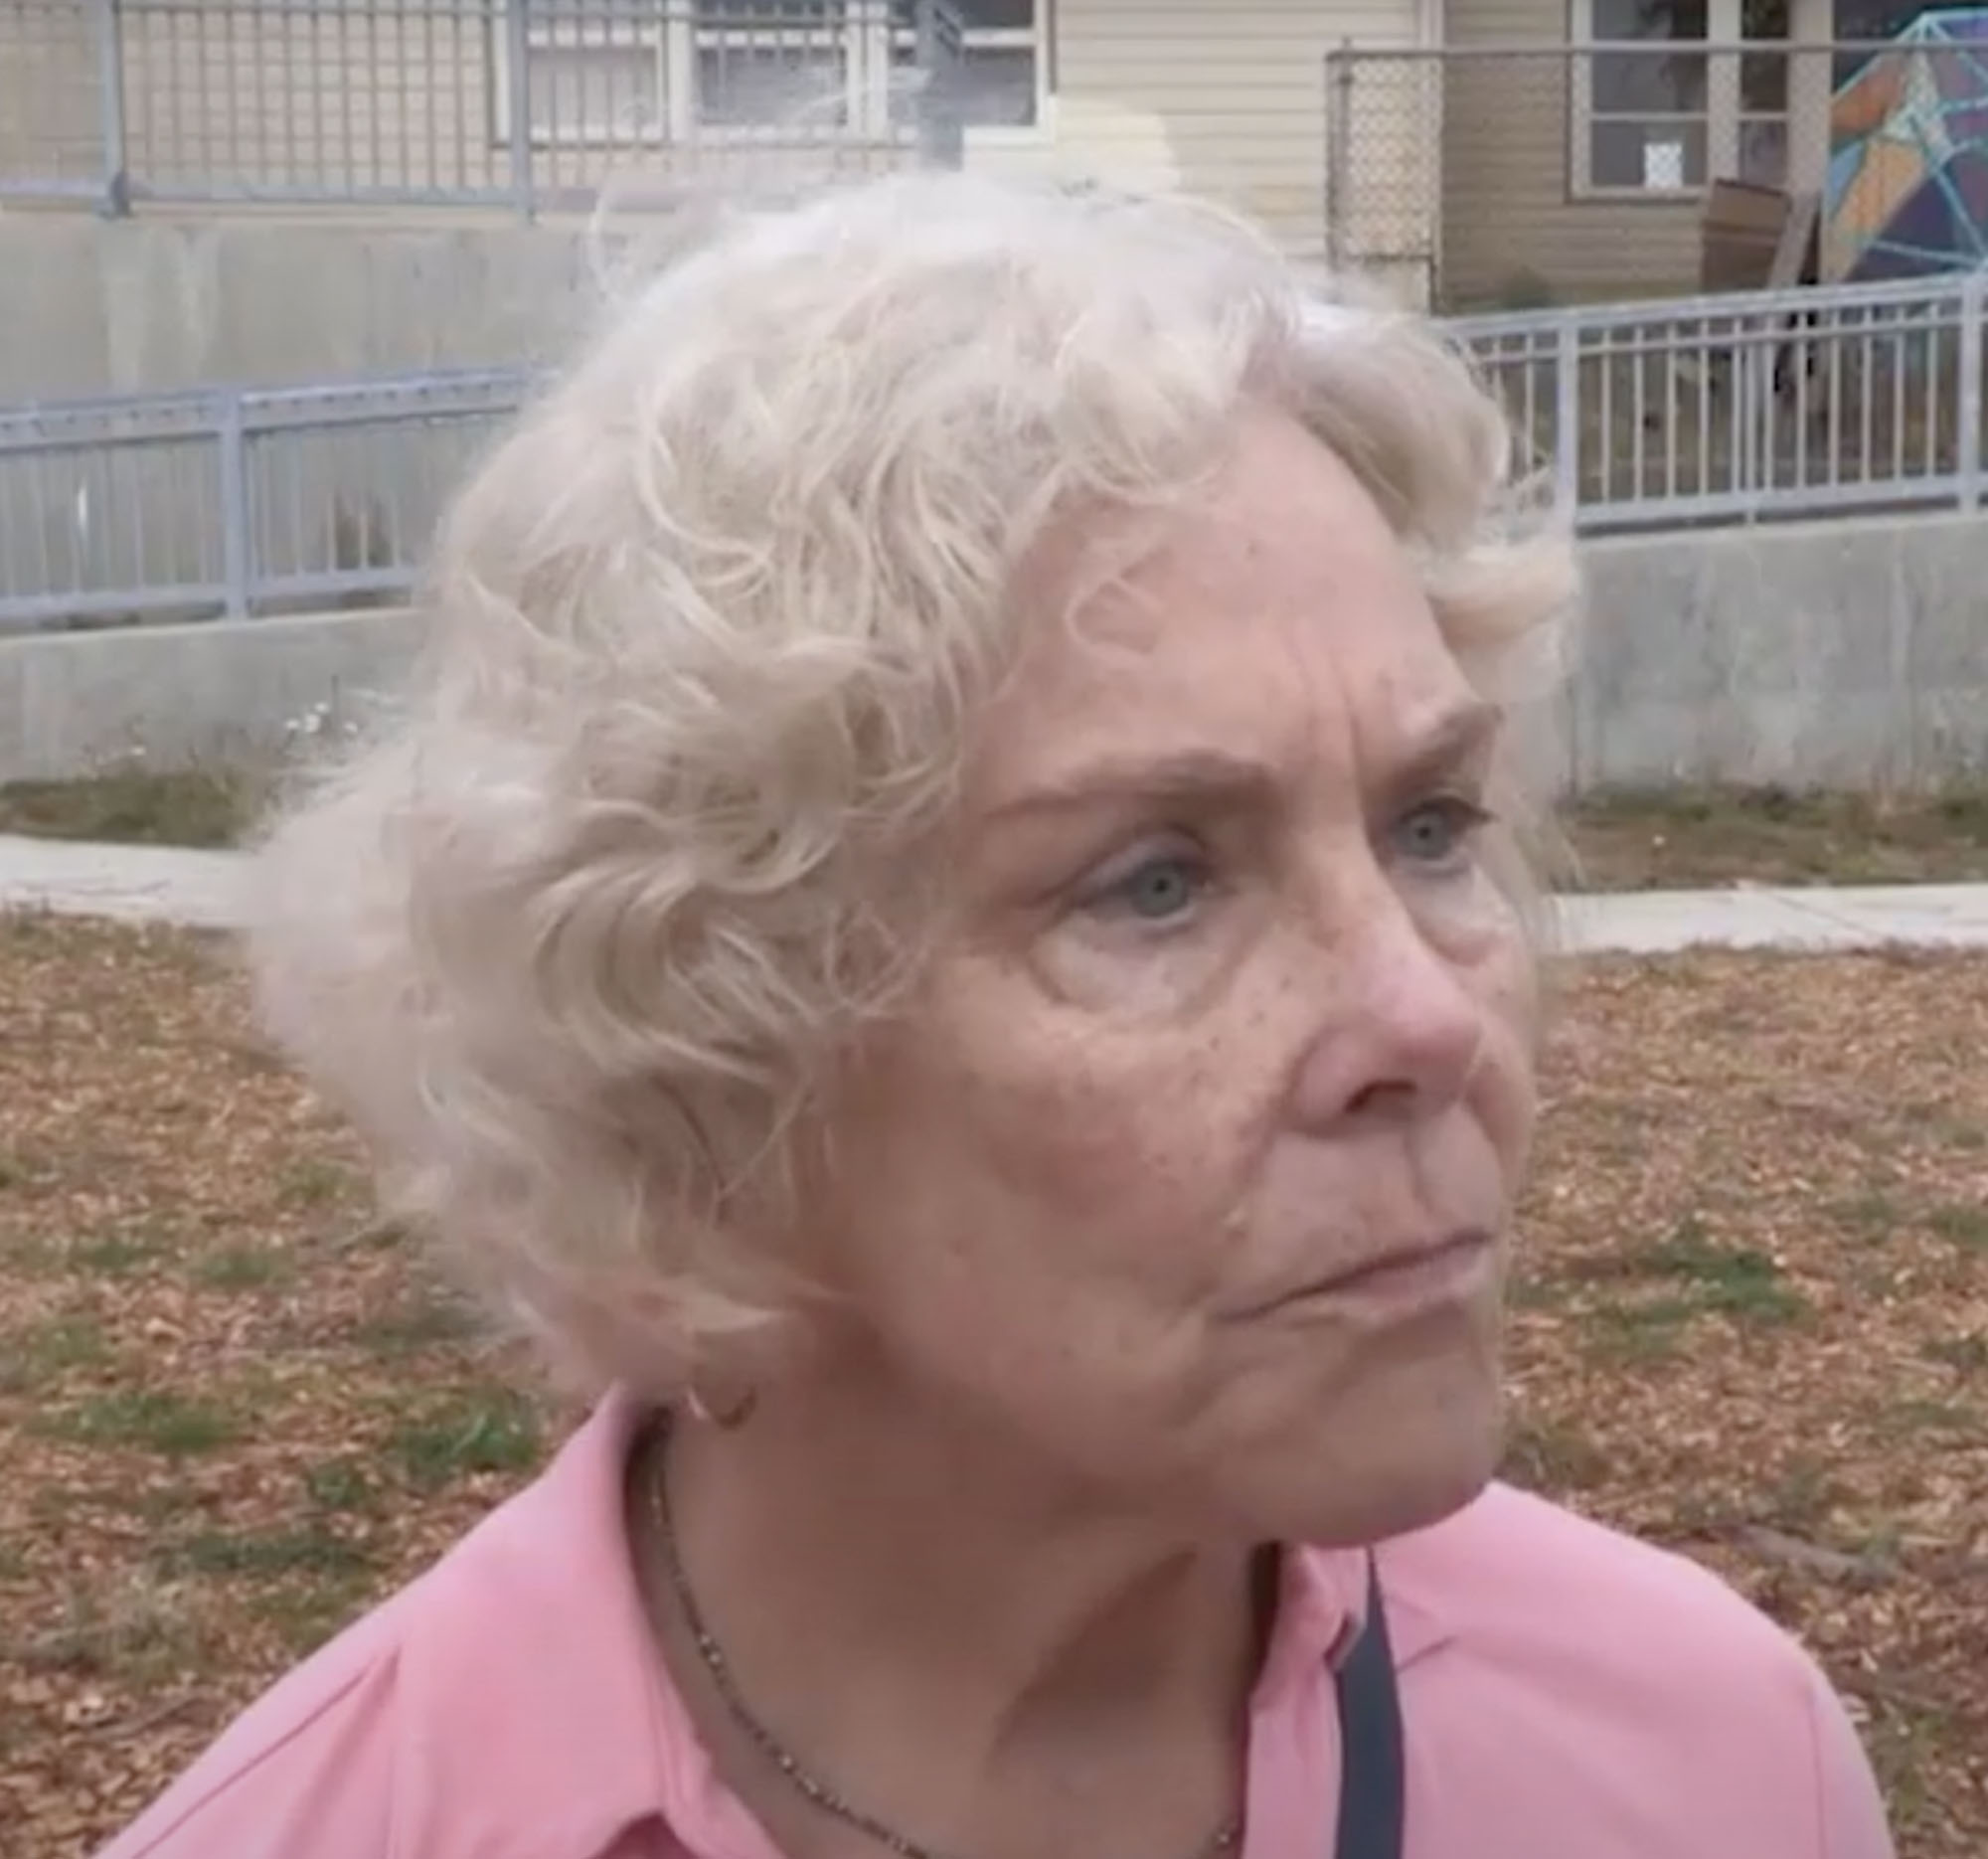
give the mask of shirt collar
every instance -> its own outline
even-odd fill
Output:
[[[1369,1552],[1363,1549],[1300,1548],[1287,1552],[1281,1566],[1276,1619],[1252,1701],[1254,1710],[1273,1709],[1305,1685],[1316,1682],[1321,1670],[1338,1668],[1365,1625],[1369,1599]],[[1421,1584],[1411,1580],[1396,1545],[1384,1544],[1374,1551],[1395,1662],[1399,1670],[1437,1648],[1453,1636],[1449,1625]]]
[[[423,1727],[417,1760],[403,1765],[396,1823],[409,1833],[408,1848],[450,1859],[606,1859],[628,1828],[660,1816],[724,1859],[771,1859],[770,1842],[718,1777],[680,1699],[659,1670],[646,1609],[627,1549],[624,1485],[627,1460],[644,1415],[632,1398],[614,1393],[582,1424],[540,1478],[491,1516],[408,1596],[421,1596],[401,1654],[408,1724]],[[1272,1711],[1345,1656],[1366,1618],[1368,1588],[1366,1551],[1297,1549],[1282,1559],[1276,1619],[1251,1708]],[[1407,1559],[1385,1544],[1376,1552],[1397,1665],[1406,1666],[1452,1636]]]

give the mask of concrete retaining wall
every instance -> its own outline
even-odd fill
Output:
[[[1565,754],[1558,775],[1565,791],[1708,781],[1913,791],[1988,775],[1988,515],[1834,523],[1611,540],[1585,546],[1591,599],[1574,675],[1558,701]],[[418,618],[398,610],[32,637],[0,641],[0,778],[63,778],[142,753],[157,765],[266,754],[321,705],[347,715],[398,683],[418,640]]]
[[[67,778],[136,760],[161,767],[267,760],[303,733],[354,717],[399,685],[418,640],[418,620],[403,609],[368,611],[0,638],[0,780]]]
[[[587,236],[579,226],[486,223],[329,224],[241,217],[98,222],[78,214],[0,214],[0,402],[182,389],[222,382],[275,385],[455,367],[508,366],[561,357],[601,302]]]
[[[1588,610],[1564,715],[1569,747],[1568,785],[1574,790],[1710,781],[1825,788],[1918,790],[1988,776],[1988,514],[1844,521],[1617,539],[1587,544]]]

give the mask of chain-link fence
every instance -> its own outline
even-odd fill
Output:
[[[1684,40],[1596,46],[1461,47],[1435,51],[1348,48],[1329,57],[1326,206],[1330,250],[1343,261],[1411,277],[1424,300],[1449,311],[1517,309],[1687,293],[1707,286],[1708,189],[1720,179],[1826,199],[1820,236],[1822,281],[1849,281],[1966,266],[1988,259],[1988,39],[1715,44]]]
[[[648,185],[747,161],[763,169],[795,156],[809,167],[863,170],[957,159],[962,109],[962,23],[948,0],[0,0],[0,200],[89,199],[115,214],[134,201],[504,205],[526,212],[589,205],[605,183],[626,175]]]

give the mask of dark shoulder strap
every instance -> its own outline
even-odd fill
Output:
[[[1403,1730],[1396,1673],[1376,1564],[1370,1555],[1367,1617],[1363,1628],[1335,1676],[1342,1738],[1342,1772],[1336,1859],[1402,1859],[1405,1821],[1405,1774]]]

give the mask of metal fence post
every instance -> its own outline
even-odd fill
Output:
[[[103,188],[97,209],[106,218],[124,217],[129,212],[129,181],[127,163],[125,101],[124,92],[121,0],[96,0],[94,11],[97,35],[99,107]]]
[[[1337,48],[1327,52],[1325,60],[1325,169],[1324,184],[1325,242],[1328,263],[1337,271],[1349,264],[1345,227],[1346,202],[1344,190],[1351,163],[1351,119],[1355,74],[1353,41],[1347,39]]]
[[[220,447],[219,467],[225,610],[229,618],[246,618],[249,612],[250,545],[245,413],[240,390],[227,392],[222,404],[216,431]]]
[[[1957,465],[1960,506],[1970,511],[1980,507],[1983,451],[1983,317],[1988,314],[1988,289],[1984,289],[1984,272],[1977,267],[1963,274],[1960,297]]]
[[[1554,385],[1555,395],[1553,486],[1556,513],[1571,526],[1577,516],[1579,501],[1581,444],[1581,415],[1579,389],[1579,325],[1575,315],[1562,312],[1557,318]]]
[[[532,0],[496,0],[503,7],[507,59],[508,149],[513,197],[519,215],[528,222],[534,218],[536,204],[532,154],[529,8]]]
[[[922,83],[916,98],[919,154],[925,166],[958,167],[963,159],[963,126],[955,86],[961,25],[957,17],[938,0],[914,0],[915,65]],[[883,8],[887,44],[890,8]]]

